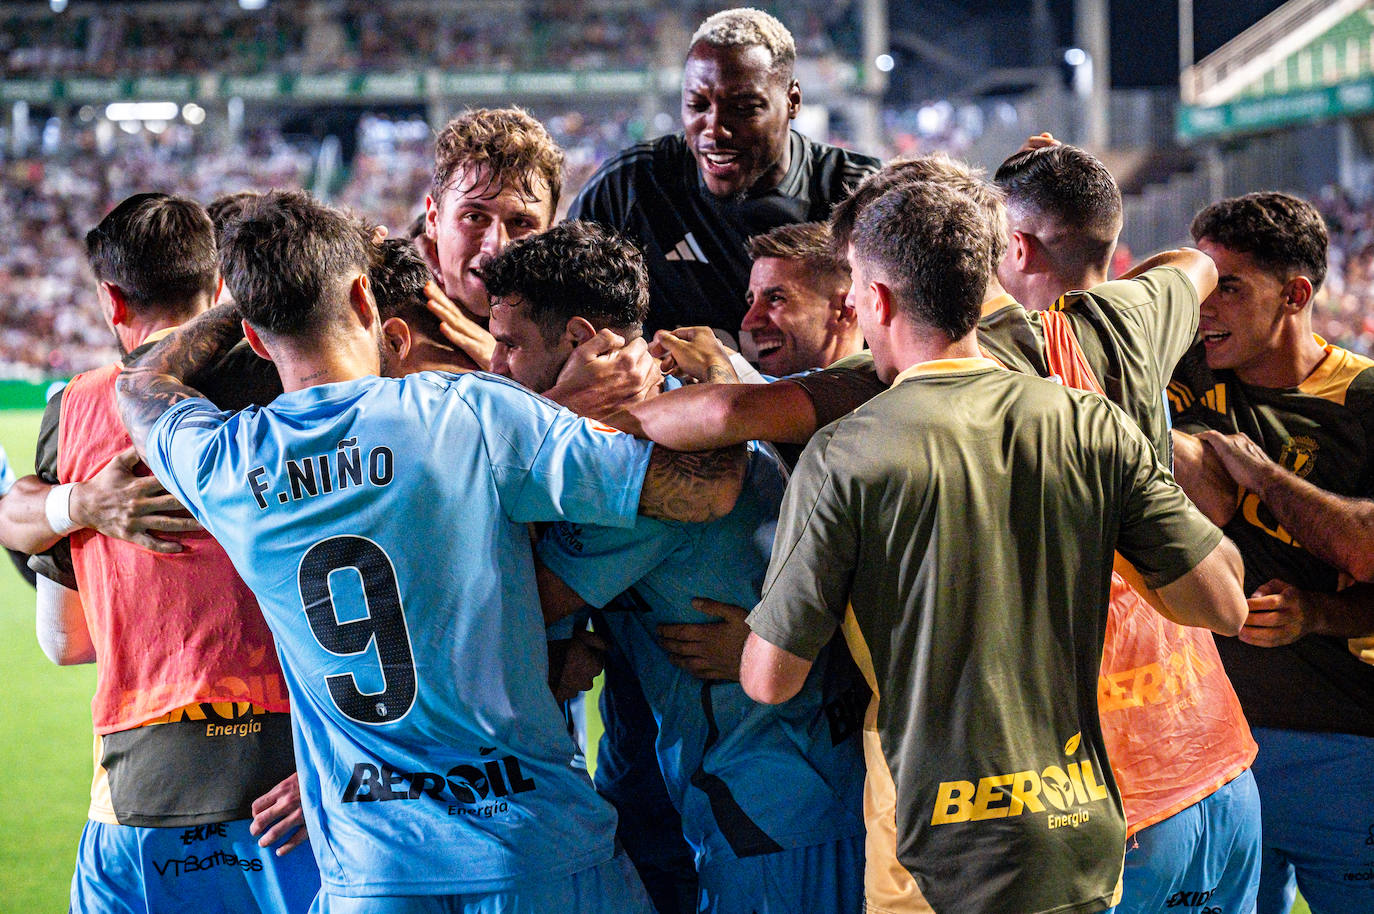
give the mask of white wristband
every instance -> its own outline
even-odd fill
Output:
[[[60,536],[65,536],[81,526],[71,519],[69,513],[71,492],[74,487],[74,483],[55,485],[49,492],[45,501],[45,515],[48,523],[54,532]]]

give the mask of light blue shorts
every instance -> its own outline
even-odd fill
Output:
[[[196,911],[200,914],[307,912],[320,887],[319,873],[308,842],[279,858],[271,848],[261,848],[249,831],[250,820],[244,819],[211,825],[163,828],[136,827],[88,821],[81,835],[70,900],[71,912],[107,914]]]
[[[1190,912],[1219,911],[1225,914],[1252,914],[1260,877],[1261,836],[1259,795],[1252,774],[1248,770],[1201,801],[1127,838],[1122,900],[1117,908],[1118,914],[1143,914],[1168,911]]]
[[[1297,889],[1315,914],[1350,914],[1374,911],[1374,738],[1344,734],[1253,728],[1253,735],[1260,748],[1253,769],[1262,803],[1263,859],[1257,910],[1260,914],[1287,914]]]
[[[556,880],[515,890],[457,895],[347,897],[320,893],[310,914],[655,914],[638,877],[624,852],[618,851],[613,858],[599,865]]]
[[[699,914],[860,914],[864,905],[864,835],[859,835],[848,839],[743,858],[731,859],[720,856],[707,861],[699,870],[700,893],[697,908]]]

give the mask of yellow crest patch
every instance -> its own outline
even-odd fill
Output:
[[[1288,469],[1300,477],[1306,477],[1311,471],[1315,462],[1315,455],[1319,447],[1317,443],[1313,438],[1305,436],[1290,438],[1283,448],[1278,461],[1284,468]]]

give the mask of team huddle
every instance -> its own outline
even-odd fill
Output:
[[[33,474],[0,499],[0,540],[38,571],[38,641],[55,663],[97,663],[95,777],[72,885],[71,910],[519,914],[906,914],[910,912],[1287,912],[1299,887],[1314,912],[1374,912],[1374,655],[1374,364],[1312,335],[1311,302],[1326,273],[1326,227],[1305,200],[1272,191],[1215,202],[1191,224],[1196,247],[1164,252],[1109,280],[1122,214],[1121,192],[1099,160],[1042,133],[989,179],[942,153],[882,163],[790,130],[802,101],[791,35],[770,15],[730,9],[701,24],[683,67],[683,130],[610,158],[555,225],[564,158],[541,124],[519,108],[470,110],[442,128],[425,214],[400,234],[296,192],[240,193],[208,203],[152,192],[125,199],[85,239],[103,313],[125,357],[74,379],[48,404]],[[582,761],[577,706],[600,673],[602,735],[593,780]]]

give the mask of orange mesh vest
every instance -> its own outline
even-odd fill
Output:
[[[1100,719],[1112,768],[1124,802],[1129,834],[1160,821],[1201,800],[1248,769],[1258,750],[1219,656],[1210,630],[1181,626],[1162,617],[1119,574],[1113,573],[1098,695]],[[1067,386],[1103,394],[1065,317],[1057,311],[1042,312],[1049,369]]]
[[[95,731],[103,734],[132,728],[190,704],[204,702],[249,702],[269,711],[289,711],[286,687],[269,630],[251,592],[236,573],[223,549],[204,531],[178,537],[185,550],[167,556],[84,529],[70,535],[73,564],[98,662],[97,685],[92,707]],[[113,383],[122,365],[115,364],[76,376],[64,391],[59,427],[58,472],[61,483],[87,480],[132,443],[116,412]]]

